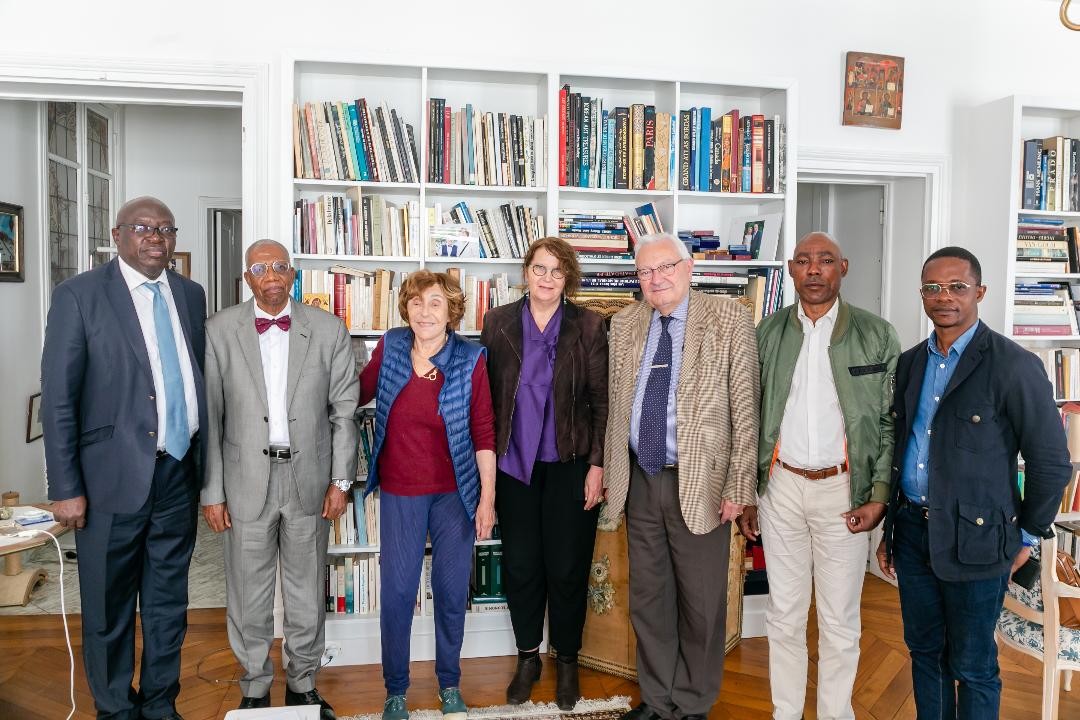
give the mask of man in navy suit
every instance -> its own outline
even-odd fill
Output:
[[[1051,526],[1071,471],[1062,423],[1043,364],[1035,355],[978,321],[978,305],[985,293],[978,258],[961,247],[946,247],[932,254],[923,265],[920,291],[925,312],[935,327],[929,339],[904,352],[898,360],[893,408],[895,440],[891,497],[883,541],[876,554],[883,573],[898,580],[905,639],[911,656],[914,693],[918,718],[988,720],[998,717],[1001,688],[994,631],[1010,575],[1027,560],[1031,545],[1052,534]],[[1022,498],[1017,479],[1017,454],[1022,454],[1026,471]]]
[[[173,214],[160,200],[142,196],[126,203],[118,212],[112,234],[120,257],[64,282],[54,290],[46,328],[42,362],[42,411],[49,495],[57,522],[74,530],[78,552],[85,670],[99,719],[180,718],[174,705],[179,691],[180,652],[187,626],[188,568],[194,544],[203,449],[197,433],[207,423],[203,375],[205,299],[203,288],[166,268],[175,246],[177,230]],[[142,615],[143,652],[138,693],[132,688],[136,602]]]

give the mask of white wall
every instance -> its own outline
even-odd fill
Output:
[[[130,105],[125,108],[124,125],[125,198],[152,195],[164,201],[173,212],[179,229],[176,250],[192,252],[192,279],[206,287],[208,275],[206,247],[196,248],[199,226],[206,224],[206,218],[197,217],[197,200],[199,196],[237,198],[241,196],[241,114],[239,109]]]
[[[40,390],[39,349],[42,343],[41,320],[41,264],[38,237],[40,231],[39,180],[38,103],[0,99],[0,201],[23,206],[26,273],[22,283],[0,282],[0,375],[4,391],[0,400],[0,491],[14,490],[19,492],[23,501],[41,501],[45,497],[43,444],[41,439],[25,443],[28,399]]]

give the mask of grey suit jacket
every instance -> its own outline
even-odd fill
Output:
[[[206,385],[208,412],[207,461],[201,497],[203,506],[225,502],[231,515],[242,521],[257,519],[265,503],[269,476],[269,420],[261,352],[254,320],[254,299],[215,314],[206,324]],[[287,405],[293,469],[305,513],[321,514],[324,496],[332,478],[354,478],[357,460],[357,426],[355,418],[359,397],[359,384],[350,337],[342,321],[332,314],[292,302],[287,381]]]

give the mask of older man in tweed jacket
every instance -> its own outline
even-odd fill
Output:
[[[757,346],[751,315],[738,302],[689,290],[693,261],[679,239],[666,234],[642,238],[637,247],[636,266],[645,300],[622,310],[613,318],[610,336],[609,416],[605,455],[607,498],[602,521],[610,527],[627,515],[632,623],[637,637],[637,667],[642,703],[624,715],[623,720],[692,720],[705,719],[719,692],[724,657],[729,524],[755,497],[759,383]]]

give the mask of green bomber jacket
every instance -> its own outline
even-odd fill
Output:
[[[890,408],[894,389],[896,363],[901,349],[895,329],[885,320],[838,298],[839,306],[829,348],[829,357],[845,428],[846,447],[849,469],[851,507],[855,508],[869,501],[888,503],[894,440]],[[796,364],[803,343],[803,332],[796,305],[791,305],[764,319],[757,328],[761,378],[760,428],[758,451],[758,495],[764,493],[778,447],[779,434]]]

